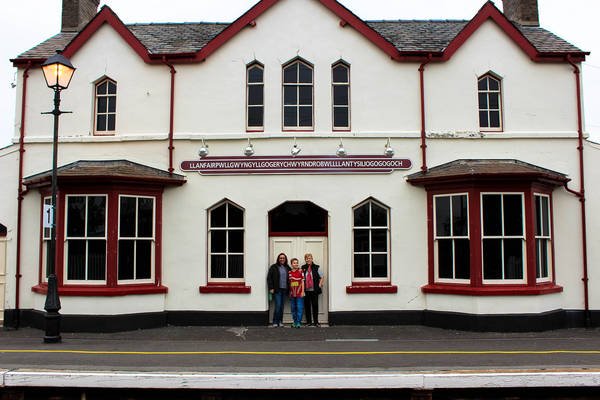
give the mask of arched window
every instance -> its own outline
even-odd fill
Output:
[[[208,210],[208,223],[209,273],[208,282],[229,281],[243,281],[244,275],[244,209],[227,200],[225,200]]]
[[[479,120],[480,128],[481,130],[490,131],[498,131],[502,130],[502,103],[501,80],[493,74],[489,73],[479,78],[478,83]]]
[[[368,281],[372,280],[389,281],[389,208],[371,198],[354,207],[353,212],[353,281]]]
[[[297,59],[283,66],[283,129],[313,129],[313,67],[308,63],[300,59]]]
[[[106,78],[95,84],[95,127],[94,132],[97,134],[114,134],[116,127],[116,112],[117,86],[116,82],[108,78]]]
[[[346,130],[350,129],[350,66],[343,61],[339,61],[332,66],[332,112],[333,130]]]
[[[247,92],[246,96],[247,100],[247,130],[262,130],[264,125],[264,66],[256,61],[247,66]]]

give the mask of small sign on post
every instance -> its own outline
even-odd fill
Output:
[[[50,204],[44,204],[44,210],[43,208],[44,213],[43,224],[43,228],[52,228],[53,224],[53,214],[54,210],[52,205]]]

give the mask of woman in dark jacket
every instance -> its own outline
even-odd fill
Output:
[[[283,317],[284,303],[285,299],[288,295],[288,274],[291,269],[288,263],[287,257],[284,253],[280,253],[277,257],[276,263],[272,264],[269,268],[267,278],[268,289],[275,301],[275,310],[274,308],[272,327],[283,327]]]
[[[319,266],[313,263],[313,257],[311,253],[306,253],[304,257],[306,263],[301,267],[304,273],[305,291],[304,305],[307,325],[310,326],[320,326],[318,320],[318,302],[319,296],[322,292],[322,288],[324,281],[324,275]]]

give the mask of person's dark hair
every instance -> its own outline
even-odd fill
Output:
[[[276,260],[276,264],[279,264],[279,260],[280,256],[284,255],[283,256],[285,257],[285,261],[283,265],[288,265],[288,259],[286,254],[284,253],[279,253],[277,256]]]

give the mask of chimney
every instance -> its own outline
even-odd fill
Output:
[[[539,26],[538,4],[537,0],[503,0],[503,11],[505,16],[510,20],[515,23],[526,26]]]
[[[96,15],[99,3],[100,0],[62,0],[62,19],[61,32],[77,32],[82,28]]]

